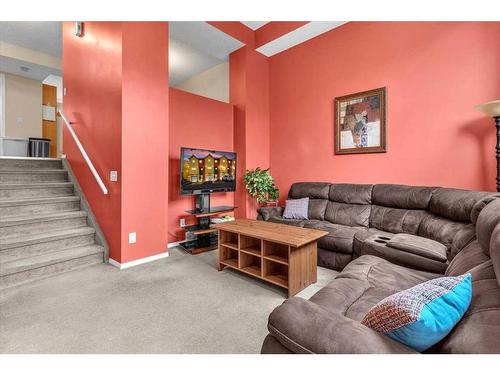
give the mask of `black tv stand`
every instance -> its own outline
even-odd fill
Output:
[[[205,193],[201,194],[195,195],[195,210],[197,213],[201,213],[210,210],[210,193]]]
[[[236,207],[232,206],[210,206],[210,194],[201,194],[195,196],[195,209],[184,211],[197,219],[197,224],[185,227],[187,240],[179,245],[189,252],[190,252],[194,255],[200,253],[217,249],[218,245],[217,230],[210,228],[210,218],[216,216],[226,213],[233,212]]]

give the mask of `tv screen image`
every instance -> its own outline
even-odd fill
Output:
[[[197,194],[215,192],[222,192],[235,191],[236,185],[236,153],[225,151],[217,151],[201,149],[187,148],[183,147],[181,150],[181,194]]]

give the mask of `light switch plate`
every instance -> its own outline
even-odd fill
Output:
[[[118,172],[116,171],[110,171],[110,181],[115,182],[118,180]]]
[[[185,227],[186,225],[186,223],[185,218],[181,218],[180,221],[180,227]]]
[[[131,232],[131,234],[130,232],[128,236],[129,238],[129,244],[131,244],[136,243],[137,239],[136,232]]]

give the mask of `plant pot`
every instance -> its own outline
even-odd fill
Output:
[[[264,202],[260,204],[260,207],[276,207],[278,206],[278,202],[276,201],[266,201],[268,202]]]

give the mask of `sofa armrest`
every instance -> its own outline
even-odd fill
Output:
[[[272,217],[281,217],[283,213],[284,209],[283,207],[262,207],[258,209],[257,210],[258,214],[260,214],[265,222],[268,220]]]
[[[328,312],[313,302],[297,297],[287,300],[273,311],[269,317],[268,326],[269,332],[286,348],[296,353],[351,354],[384,353],[397,353],[406,354],[417,353],[413,350],[365,326],[359,322],[339,314]]]

